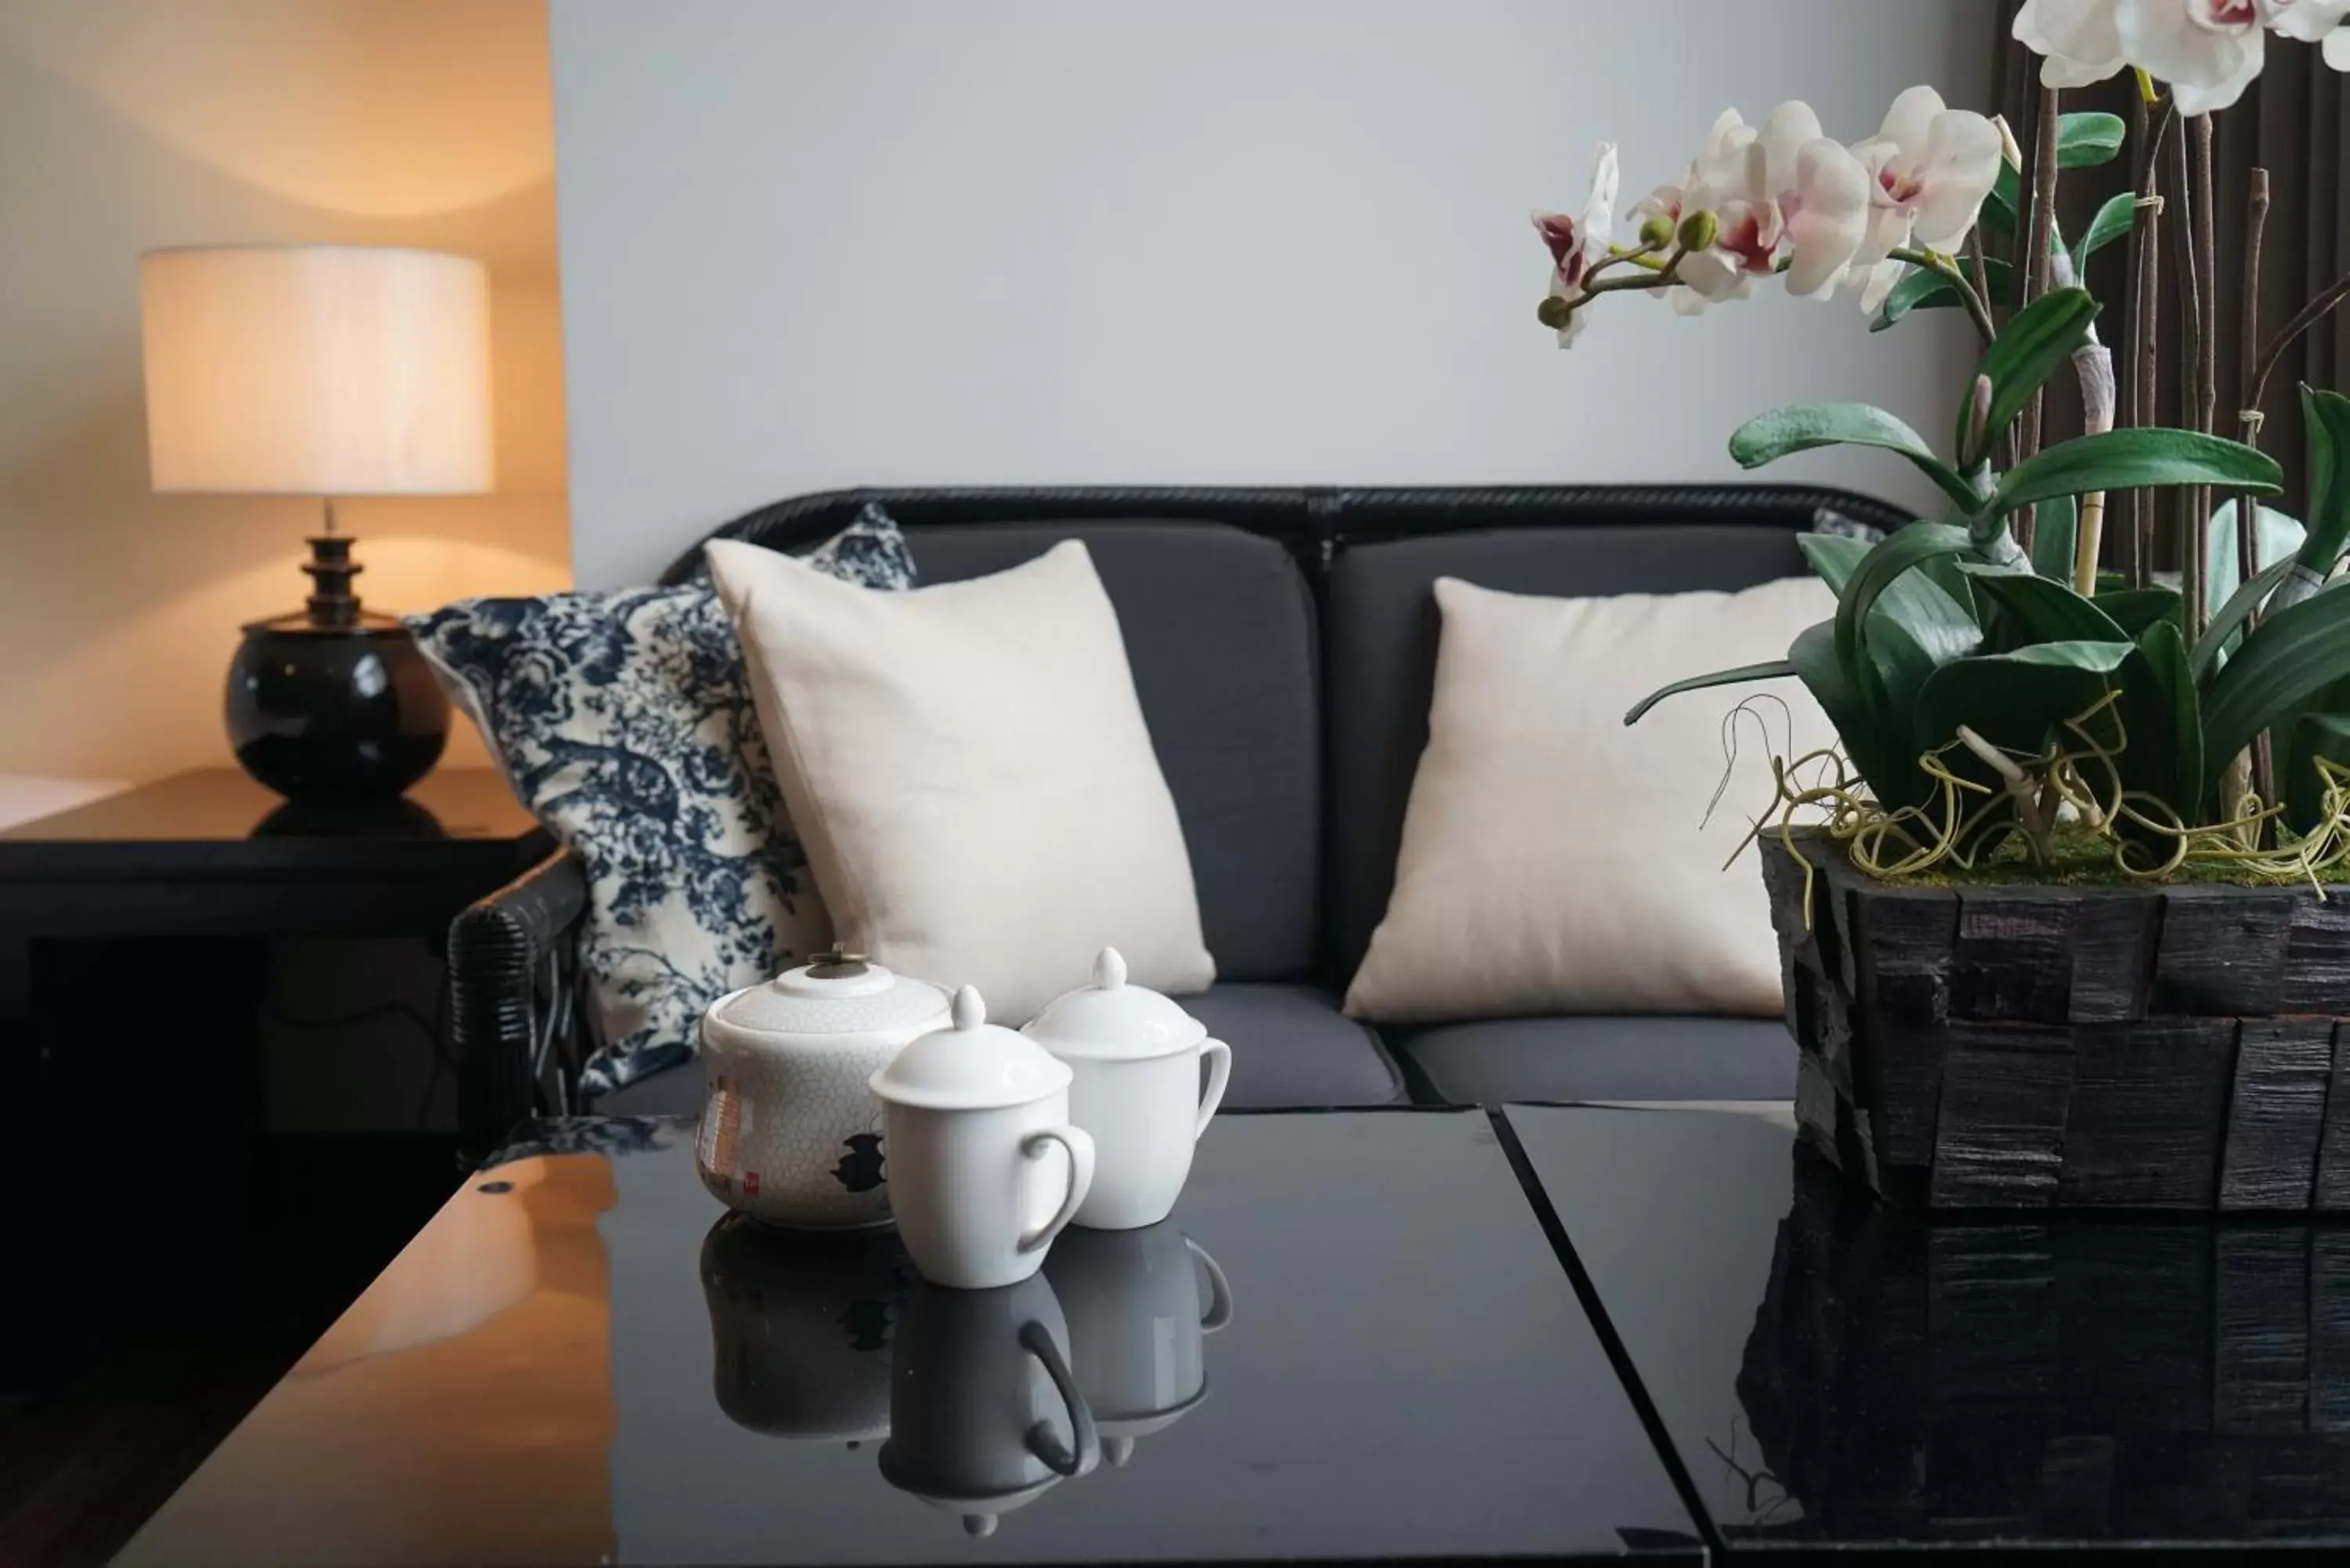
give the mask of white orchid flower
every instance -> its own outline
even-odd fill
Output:
[[[2350,26],[2344,25],[2350,16],[2350,0],[2262,0],[2271,27],[2282,36],[2307,42],[2322,42],[2323,57],[2328,66],[2338,71],[2350,71]]]
[[[2185,116],[2201,115],[2232,106],[2262,67],[2264,40],[2262,0],[2121,0],[2115,13],[2115,26],[2126,61],[2169,85],[2177,111]]]
[[[1873,269],[1896,249],[1914,243],[1939,250],[1953,250],[1976,224],[1981,205],[1993,189],[2003,155],[2003,140],[1995,121],[1970,111],[1950,109],[1934,88],[1919,85],[1902,92],[1888,109],[1878,135],[1851,149],[1869,172],[1872,204],[1868,239],[1856,265]]]
[[[1669,296],[1677,311],[1694,315],[1711,303],[1750,296],[1762,279],[1778,271],[1783,244],[1790,292],[1813,297],[1833,289],[1865,240],[1868,210],[1866,170],[1841,146],[1822,135],[1817,115],[1804,101],[1791,100],[1773,108],[1760,128],[1748,127],[1733,109],[1718,118],[1681,187],[1661,187],[1642,203],[1644,215],[1671,215],[1701,210],[1713,213],[1718,223],[1713,244],[1683,258],[1679,270],[1683,286]]]
[[[1550,295],[1578,304],[1586,297],[1582,285],[1593,263],[1607,254],[1613,225],[1613,211],[1618,190],[1618,157],[1616,144],[1603,140],[1596,145],[1586,202],[1578,217],[1538,210],[1533,215],[1533,223],[1554,260]],[[1573,308],[1557,329],[1560,348],[1569,347],[1581,331],[1582,311]]]
[[[1822,297],[1835,290],[1867,239],[1872,208],[1870,177],[1865,166],[1844,146],[1823,135],[1805,142],[1796,153],[1793,187],[1779,197],[1790,248],[1786,287],[1796,297]]]
[[[2117,10],[2133,0],[2024,0],[2011,29],[2013,37],[2044,57],[2041,74],[2043,87],[2058,88],[2077,88],[2111,78],[2129,63],[2125,57],[2117,24]]]
[[[2350,14],[2350,0],[2261,0],[2261,8],[2268,26],[2282,36],[2301,41],[2314,42],[2328,38]]]

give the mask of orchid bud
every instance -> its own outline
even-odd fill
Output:
[[[1670,243],[1675,235],[1675,227],[1671,220],[1661,213],[1652,215],[1643,223],[1638,231],[1638,239],[1641,244],[1651,249],[1660,248]]]
[[[2007,164],[2020,171],[2023,163],[2022,151],[2011,126],[2003,115],[1993,115],[1992,121],[2001,140],[2002,158]]]
[[[1554,330],[1564,330],[1575,307],[1574,302],[1560,295],[1551,295],[1544,297],[1538,307],[1537,317],[1542,326]]]
[[[1719,237],[1720,226],[1718,216],[1711,210],[1700,208],[1685,215],[1679,223],[1676,237],[1679,244],[1691,252],[1700,252],[1711,248]]]
[[[1988,425],[1993,392],[1992,383],[1987,375],[1978,375],[1972,388],[1967,414],[1966,457],[1979,459],[1984,455],[1988,443]]]

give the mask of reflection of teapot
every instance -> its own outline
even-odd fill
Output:
[[[990,1535],[1001,1514],[1028,1503],[1060,1480],[1093,1469],[1101,1457],[1096,1426],[1067,1365],[1068,1330],[1052,1288],[1039,1274],[1014,1285],[976,1292],[918,1283],[908,1302],[891,1354],[890,1436],[879,1455],[882,1474],[891,1484],[962,1516],[967,1532]]]
[[[702,1249],[701,1272],[712,1327],[714,1395],[719,1407],[739,1425],[768,1435],[854,1442],[885,1436],[889,1428],[890,1335],[913,1276],[896,1240],[881,1234],[783,1237],[739,1215],[726,1215],[708,1231]]]
[[[1206,1391],[1202,1335],[1223,1327],[1232,1318],[1232,1296],[1224,1274],[1207,1251],[1167,1222],[1134,1231],[1070,1230],[1056,1245],[1045,1268],[1069,1317],[1076,1383],[1098,1424],[1105,1456],[1114,1467],[1130,1459],[1136,1438],[1170,1426],[1201,1400]],[[1210,1286],[1210,1305],[1201,1313],[1197,1276],[1203,1271]]]

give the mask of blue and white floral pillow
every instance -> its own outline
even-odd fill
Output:
[[[825,940],[829,928],[784,808],[756,718],[736,630],[707,579],[681,586],[463,600],[406,622],[452,698],[479,727],[519,797],[584,865],[591,894],[581,944],[597,1005],[599,1045],[586,1065],[585,1087],[593,1096],[691,1057],[702,1012],[718,995],[771,976]],[[880,507],[868,504],[855,523],[805,558],[820,571],[877,589],[910,588],[914,566],[898,525]]]

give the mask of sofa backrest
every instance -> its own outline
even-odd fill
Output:
[[[907,529],[923,583],[969,578],[1019,564],[1066,537],[1085,539],[1120,619],[1141,705],[1185,830],[1208,943],[1225,980],[1317,979],[1342,989],[1386,909],[1409,787],[1424,742],[1439,628],[1431,586],[1442,575],[1507,591],[1566,596],[1742,587],[1804,570],[1794,538],[1829,513],[1881,528],[1899,525],[1905,514],[1847,492],[1800,486],[1691,487],[867,489],[796,497],[742,516],[713,533],[785,550],[807,546],[846,525],[868,501],[881,503]],[[702,569],[698,545],[663,575],[673,582]]]

